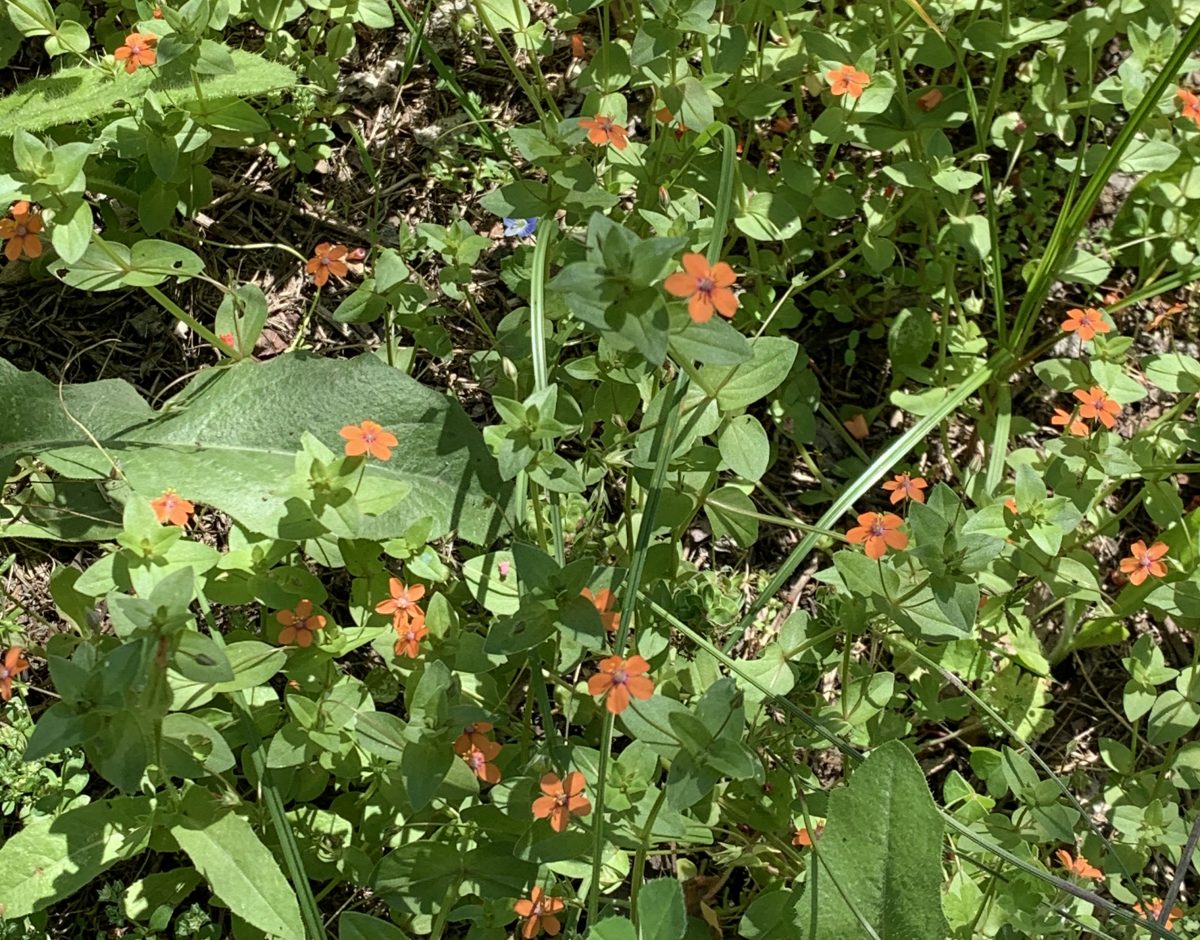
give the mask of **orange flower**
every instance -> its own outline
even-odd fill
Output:
[[[619,628],[620,618],[619,612],[611,609],[615,599],[612,591],[607,588],[601,589],[595,596],[590,589],[584,588],[580,594],[594,605],[600,617],[601,622],[607,631],[613,633],[617,632]]]
[[[1059,426],[1069,429],[1070,433],[1076,436],[1086,436],[1089,432],[1087,425],[1076,418],[1073,413],[1069,413],[1062,409],[1055,407],[1055,414],[1051,417],[1050,421],[1052,425]]]
[[[550,773],[543,776],[540,782],[540,787],[544,795],[535,799],[532,805],[532,813],[535,820],[549,817],[551,828],[556,832],[562,832],[569,824],[571,816],[585,816],[591,813],[591,803],[582,795],[585,785],[584,776],[578,772],[567,773],[565,781],[560,779],[556,774]]]
[[[940,90],[936,88],[932,88],[917,98],[916,102],[919,108],[926,112],[932,111],[942,101],[944,96]]]
[[[396,631],[399,638],[394,647],[395,656],[406,656],[413,659],[417,658],[419,654],[419,642],[429,634],[423,620],[413,618],[403,627],[397,626]]]
[[[574,59],[585,61],[589,60],[591,56],[587,49],[585,39],[581,33],[577,32],[571,35],[570,42],[571,54]]]
[[[1004,507],[1015,515],[1019,515],[1018,506],[1014,497],[1009,497],[1004,502]]]
[[[1153,898],[1146,907],[1140,903],[1134,904],[1134,911],[1143,917],[1158,922],[1162,916],[1164,904],[1160,898]],[[1163,925],[1166,929],[1170,930],[1176,921],[1184,915],[1184,911],[1177,905],[1172,908]]]
[[[1130,546],[1131,555],[1121,560],[1119,569],[1128,576],[1131,583],[1136,586],[1141,585],[1148,577],[1163,578],[1167,573],[1167,566],[1161,561],[1168,554],[1168,546],[1161,542],[1155,542],[1149,549],[1143,540],[1138,540]]]
[[[1093,386],[1086,392],[1077,389],[1073,394],[1082,404],[1079,411],[1081,417],[1085,419],[1098,419],[1106,428],[1111,429],[1115,424],[1115,416],[1121,412],[1120,404],[1109,398],[1104,390],[1097,386]]]
[[[478,747],[490,741],[485,735],[492,731],[493,727],[491,723],[480,721],[463,726],[463,731],[453,744],[456,753],[468,752],[472,746]]]
[[[375,612],[383,614],[392,614],[394,626],[398,634],[403,626],[416,623],[423,624],[425,613],[417,603],[426,593],[423,585],[417,584],[410,587],[406,586],[397,578],[389,578],[390,596],[376,605]]]
[[[902,550],[908,546],[908,536],[897,529],[904,523],[900,517],[892,513],[881,513],[871,512],[861,514],[857,517],[858,525],[847,531],[847,539],[853,544],[865,544],[865,552],[868,557],[874,559],[882,559],[888,548]]]
[[[40,212],[31,211],[29,202],[22,200],[12,204],[10,211],[12,217],[0,220],[0,237],[7,240],[4,250],[5,257],[14,262],[23,254],[30,259],[37,259],[42,253],[42,244],[38,234],[44,228]]]
[[[606,707],[613,715],[620,714],[628,707],[631,695],[639,700],[648,700],[654,693],[654,683],[645,675],[649,670],[649,663],[637,654],[627,659],[617,656],[608,657],[599,663],[599,672],[588,680],[588,691],[590,695],[604,697]]]
[[[1089,863],[1081,856],[1074,859],[1070,852],[1064,849],[1058,849],[1055,854],[1061,865],[1071,874],[1081,878],[1096,879],[1103,878],[1103,872]]]
[[[326,621],[324,616],[314,615],[311,601],[304,599],[297,604],[294,610],[283,610],[276,613],[276,620],[283,628],[278,635],[278,642],[282,645],[294,644],[303,648],[309,647],[314,641],[315,633],[324,628]]]
[[[0,667],[0,700],[9,701],[12,695],[12,682],[15,677],[29,668],[29,662],[23,658],[21,647],[12,647],[6,653]]]
[[[306,271],[314,276],[314,281],[318,287],[323,287],[328,281],[331,274],[340,278],[346,276],[349,269],[344,259],[348,252],[347,246],[341,244],[321,243],[316,246],[313,257],[307,262]]]
[[[812,831],[802,827],[797,829],[792,841],[792,845],[805,847],[810,846],[821,837],[824,829],[824,824],[817,824]]]
[[[156,63],[157,55],[154,49],[158,39],[156,35],[133,32],[125,37],[124,45],[117,48],[114,52],[114,57],[118,62],[124,61],[126,74],[132,74],[141,66],[152,66]]]
[[[398,446],[397,438],[373,421],[365,420],[358,425],[346,425],[339,431],[339,435],[346,440],[344,451],[347,456],[359,456],[367,454],[381,461],[388,461],[391,456],[391,448]]]
[[[1180,103],[1181,111],[1181,116],[1194,122],[1200,128],[1200,97],[1191,92],[1181,88],[1177,92],[1177,97]]]
[[[1187,305],[1183,303],[1177,303],[1168,307],[1160,313],[1157,314],[1148,325],[1147,329],[1151,330],[1156,329],[1169,321],[1173,317],[1187,309]]]
[[[457,754],[462,757],[478,779],[486,783],[493,785],[499,782],[501,778],[499,770],[492,762],[499,754],[501,750],[501,745],[486,739],[475,742],[467,741],[463,745],[461,736],[455,743],[454,749]]]
[[[173,489],[166,489],[161,496],[151,501],[150,505],[158,522],[162,524],[169,522],[174,526],[184,527],[188,524],[189,518],[194,511],[194,504],[178,496]]]
[[[714,309],[727,318],[733,318],[739,305],[738,299],[732,288],[738,276],[726,262],[719,261],[710,268],[705,257],[699,253],[687,252],[682,257],[683,272],[676,272],[665,278],[664,287],[670,295],[681,298],[689,298],[688,310],[693,322],[704,323],[711,319]]]
[[[832,94],[840,96],[846,94],[855,99],[860,98],[864,90],[870,83],[871,79],[869,74],[848,64],[842,64],[837,69],[828,71],[826,77],[830,84]]]
[[[597,114],[594,118],[580,120],[580,126],[588,130],[588,140],[592,143],[599,146],[610,144],[619,150],[624,150],[628,143],[627,131],[625,127],[615,123],[610,116]]]
[[[1085,309],[1074,308],[1067,311],[1068,319],[1061,324],[1062,331],[1070,333],[1077,331],[1081,340],[1088,342],[1092,340],[1097,332],[1102,334],[1110,332],[1111,327],[1104,319],[1101,311],[1090,307]]]
[[[844,426],[854,439],[858,441],[862,441],[868,438],[870,434],[869,428],[864,414],[858,413],[851,418],[842,422]]]
[[[924,504],[925,498],[923,491],[927,486],[927,482],[921,477],[912,477],[907,473],[895,475],[894,480],[883,483],[883,489],[891,492],[890,503],[895,504],[906,498]]]
[[[164,14],[162,8],[158,6],[155,6],[152,11],[152,18],[161,20],[164,19]]]
[[[521,930],[522,940],[531,940],[544,930],[550,936],[557,936],[561,929],[561,923],[555,915],[564,909],[564,902],[560,899],[546,896],[540,887],[535,886],[532,890],[529,898],[516,901],[514,905],[515,912],[526,920]]]
[[[236,341],[233,333],[227,332],[220,335],[219,338],[222,343],[231,349],[236,349]]]

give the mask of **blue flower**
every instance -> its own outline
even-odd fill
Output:
[[[538,218],[532,218],[524,219],[504,217],[502,220],[504,225],[504,237],[528,237],[533,235],[536,231],[538,222]]]

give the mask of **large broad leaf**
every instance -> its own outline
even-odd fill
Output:
[[[131,101],[138,102],[149,89],[164,93],[177,108],[200,99],[242,98],[290,87],[296,82],[296,74],[289,67],[236,48],[231,54],[235,70],[227,74],[201,76],[195,81],[190,70],[166,78],[147,68],[115,78],[107,70],[88,65],[64,69],[23,82],[15,92],[0,99],[0,137],[10,137],[19,130],[37,133],[51,127],[82,122],[95,117],[127,110]],[[10,149],[4,145],[0,150],[0,168],[6,168],[10,161]]]
[[[283,937],[300,937],[305,936],[297,899],[271,852],[262,842],[249,822],[232,812],[222,812],[207,795],[194,790],[184,802],[188,815],[170,828],[171,834],[209,884],[214,894],[237,915],[267,934]]]
[[[816,937],[864,937],[863,922],[869,925],[880,940],[942,940],[950,934],[941,906],[941,860],[943,825],[918,763],[903,744],[895,740],[877,748],[854,773],[848,787],[830,792],[827,826],[815,848],[819,861],[801,908],[816,907]]]
[[[72,894],[118,862],[132,857],[146,847],[151,829],[152,803],[147,797],[128,797],[96,802],[70,811],[55,819],[37,819],[7,840],[0,849],[0,913],[6,918],[20,918]]]
[[[377,421],[400,439],[389,461],[368,463],[362,490],[386,490],[390,481],[412,488],[391,510],[363,518],[358,537],[373,539],[400,537],[423,517],[433,517],[432,538],[454,530],[468,541],[484,544],[504,532],[503,510],[509,494],[477,429],[455,402],[368,355],[351,360],[318,359],[304,354],[289,354],[265,363],[248,361],[202,373],[160,412],[152,411],[126,383],[109,381],[69,387],[60,390],[40,375],[20,372],[0,359],[0,414],[12,416],[0,425],[0,472],[15,456],[39,455],[61,474],[80,479],[112,474],[114,461],[138,494],[155,494],[172,487],[187,499],[217,507],[251,530],[278,536],[291,511],[284,499],[303,433],[309,432],[335,452],[341,452],[340,427],[367,419]]]

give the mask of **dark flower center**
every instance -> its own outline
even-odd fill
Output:
[[[362,440],[368,444],[372,444],[376,441],[377,437],[374,431],[365,431],[362,435]]]
[[[870,528],[871,537],[883,537],[886,533],[886,529],[882,521],[875,521]]]
[[[15,232],[16,236],[21,237],[25,236],[29,233],[25,223],[18,223],[15,228]]]
[[[696,282],[698,291],[705,294],[709,294],[714,290],[715,286],[713,279],[709,276],[701,276],[703,277],[698,277]]]
[[[624,685],[628,680],[629,676],[627,670],[623,669],[619,669],[613,673],[613,678],[612,680],[615,685]]]
[[[533,903],[531,910],[530,917],[533,918],[539,917],[543,912],[543,905],[540,900]]]
[[[472,769],[477,770],[481,767],[486,764],[486,759],[481,751],[473,750],[468,758],[468,762]]]
[[[11,676],[16,674],[11,672],[5,667],[0,665],[0,680],[8,679]]]
[[[563,793],[555,797],[556,804],[562,807],[568,807],[570,798],[565,791]]]

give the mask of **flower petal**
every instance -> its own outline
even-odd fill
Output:
[[[663,283],[664,289],[673,296],[681,298],[693,296],[697,289],[696,278],[683,272],[677,272],[668,276]]]

